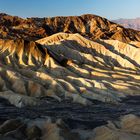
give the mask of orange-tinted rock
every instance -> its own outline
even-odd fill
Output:
[[[22,38],[28,40],[36,40],[57,33],[61,32],[70,33],[78,33],[93,40],[100,39],[98,38],[105,39],[115,39],[124,42],[136,41],[140,41],[140,32],[135,30],[129,29],[125,29],[125,28],[106,19],[95,15],[90,15],[90,14],[79,16],[60,17],[44,18],[30,18],[24,19],[14,16],[12,16],[4,14],[0,14],[0,33],[1,33],[0,37],[3,38],[7,38],[11,39]]]

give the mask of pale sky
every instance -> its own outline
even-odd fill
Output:
[[[2,13],[6,13],[12,15],[16,15],[22,17],[43,17],[62,16],[78,15],[87,14],[95,14],[109,19],[128,18],[133,18],[140,17],[140,0],[0,0],[0,12]]]

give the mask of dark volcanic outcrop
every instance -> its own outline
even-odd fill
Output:
[[[4,14],[0,14],[0,18],[1,36],[3,38],[8,38],[12,39],[17,38],[22,38],[30,40],[36,40],[59,32],[72,33],[78,33],[93,40],[100,39],[98,38],[105,39],[111,39],[118,40],[124,42],[136,41],[140,41],[140,32],[130,29],[125,29],[125,28],[106,19],[95,15],[86,15],[78,16],[62,17],[42,18],[34,18],[22,19],[18,17],[15,17]]]

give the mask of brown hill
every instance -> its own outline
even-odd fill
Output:
[[[30,40],[36,40],[44,37],[49,36],[55,33],[61,32],[70,33],[78,33],[93,40],[100,39],[98,38],[105,39],[111,39],[118,40],[124,42],[136,41],[140,41],[140,32],[130,29],[126,29],[121,26],[110,21],[104,18],[94,15],[86,15],[78,16],[62,17],[42,18],[34,18],[22,19],[18,17],[11,16],[4,14],[0,14],[0,23],[1,31],[0,29],[1,34],[1,38],[10,38],[8,39],[22,38]]]

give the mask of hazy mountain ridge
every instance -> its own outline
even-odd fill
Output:
[[[140,18],[135,18],[137,19],[123,19],[113,20],[113,22],[117,23],[125,27],[125,28],[129,28],[133,29],[138,30],[140,31]]]

